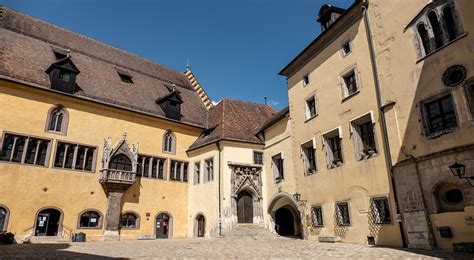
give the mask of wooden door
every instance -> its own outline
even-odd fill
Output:
[[[244,191],[240,193],[239,194],[237,201],[237,207],[238,223],[253,223],[253,201],[252,197],[248,192]]]
[[[198,237],[204,237],[205,233],[205,220],[204,216],[200,215],[198,219]]]

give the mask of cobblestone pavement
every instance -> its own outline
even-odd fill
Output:
[[[186,239],[162,240],[103,242],[69,243],[39,244],[9,245],[0,246],[0,259],[20,258],[29,259],[33,258],[52,259],[70,258],[79,259],[92,259],[131,258],[137,259],[170,258],[248,259],[253,258],[301,258],[308,259],[321,258],[325,259],[342,258],[356,258],[371,259],[388,258],[392,259],[405,258],[415,259],[424,258],[440,258],[473,259],[474,255],[463,254],[437,250],[433,251],[407,251],[399,249],[380,247],[371,247],[360,245],[341,243],[321,243],[314,241],[290,239],[255,240],[245,239]]]

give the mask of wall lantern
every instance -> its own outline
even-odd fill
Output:
[[[464,176],[465,174],[465,170],[466,166],[465,165],[460,163],[455,162],[449,166],[450,169],[453,175],[457,177],[462,180],[463,179],[464,179],[473,187],[474,187],[474,183],[470,181],[473,180],[474,180],[474,176]]]
[[[301,202],[305,203],[308,201],[304,200],[301,200],[301,194],[300,194],[297,192],[293,194],[293,197],[296,202]]]

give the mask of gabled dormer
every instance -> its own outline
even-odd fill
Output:
[[[74,64],[69,56],[68,56],[54,63],[45,71],[49,76],[51,84],[51,89],[52,89],[66,93],[73,94],[78,91],[78,87],[76,85],[76,77],[80,72]]]
[[[345,9],[340,8],[325,4],[320,9],[317,20],[321,25],[321,31],[324,31],[328,29],[345,11]]]
[[[160,98],[155,101],[161,108],[165,114],[166,117],[172,119],[176,120],[180,120],[181,118],[180,107],[183,102],[181,96],[180,98],[179,92],[175,89],[177,88],[173,88],[169,94]]]

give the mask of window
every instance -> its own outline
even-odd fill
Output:
[[[136,171],[137,176],[145,177],[149,178],[158,179],[165,179],[165,174],[164,172],[166,159],[157,157],[143,155],[139,154],[138,156],[137,163],[137,173]]]
[[[306,99],[305,106],[305,111],[306,119],[308,119],[312,118],[316,116],[316,100],[314,96],[312,96],[312,97],[307,100]]]
[[[348,41],[343,44],[341,49],[342,51],[343,56],[344,56],[348,55],[351,51],[352,49],[352,45],[350,41]]]
[[[349,226],[350,224],[350,218],[349,207],[347,202],[340,202],[336,203],[336,217],[337,225],[340,226]]]
[[[309,83],[309,75],[307,74],[303,76],[303,85],[304,87],[308,85]]]
[[[52,107],[48,112],[48,114],[46,124],[46,131],[65,134],[67,129],[68,119],[68,113],[66,109],[62,106],[58,106]]]
[[[321,206],[313,206],[311,209],[311,214],[313,227],[322,227],[323,225],[323,219],[322,210]]]
[[[316,165],[315,148],[312,140],[301,145],[302,154],[304,170],[304,174],[306,175],[310,175],[316,172]]]
[[[453,0],[448,0],[446,1],[433,1],[430,3],[431,7],[417,17],[418,18],[409,24],[412,25],[412,29],[416,37],[418,58],[421,58],[444,46],[454,40],[461,36],[463,31],[461,22],[457,16],[456,13]]]
[[[138,218],[135,214],[131,213],[126,213],[121,216],[121,220],[120,222],[121,228],[126,229],[137,229],[138,227]]]
[[[59,79],[63,81],[68,82],[71,80],[71,76],[69,72],[65,71],[60,71],[59,74]]]
[[[163,152],[170,153],[175,153],[176,151],[176,138],[174,134],[171,130],[167,130],[169,131],[166,131],[163,137]]]
[[[334,130],[327,133],[323,135],[324,148],[326,155],[326,160],[327,166],[328,168],[332,168],[337,167],[343,164],[342,148],[341,143],[341,128],[338,128]]]
[[[205,170],[206,178],[207,182],[208,182],[212,181],[214,176],[213,175],[213,158],[205,160]]]
[[[390,224],[391,222],[390,206],[387,197],[380,197],[376,198],[372,198],[371,201],[371,210],[373,222],[377,224]]]
[[[447,131],[453,128],[457,127],[457,122],[454,107],[453,101],[451,95],[448,95],[430,102],[425,103],[423,106],[426,128],[428,135],[431,136]]]
[[[96,148],[94,147],[87,146],[62,142],[58,142],[56,148],[56,152],[54,162],[54,167],[71,169],[87,171],[94,171],[94,164],[96,153]],[[117,161],[114,162],[113,167],[121,167],[117,165],[120,164],[119,159],[120,158],[116,158]],[[112,164],[112,160],[109,165],[109,169]]]
[[[346,98],[356,93],[358,90],[359,89],[356,76],[356,72],[354,68],[347,73],[342,76],[343,82],[343,98]]]
[[[8,214],[8,210],[5,208],[0,206],[0,232],[5,231],[6,231],[7,227]]]
[[[374,127],[372,111],[370,113],[352,121],[351,124],[352,136],[354,144],[356,156],[357,159],[360,160],[369,158],[377,154],[377,150],[375,140]]]
[[[200,162],[196,162],[194,165],[194,184],[199,184],[200,182]]]
[[[261,152],[254,151],[253,154],[253,158],[254,164],[261,165],[263,165],[263,153]]]
[[[132,76],[131,75],[119,72],[118,73],[122,82],[130,84],[133,84]]]
[[[43,139],[32,137],[13,134],[9,133],[5,133],[3,137],[3,142],[1,147],[0,156],[0,161],[5,161],[18,163],[22,163],[34,165],[47,166],[50,148],[50,140]]]
[[[112,157],[112,158],[109,163],[109,169],[112,169],[122,171],[132,171],[132,164],[131,160],[125,155],[123,154],[119,154]]]
[[[466,92],[469,105],[471,113],[473,116],[474,118],[474,81],[471,81],[470,83],[466,85]]]
[[[181,179],[181,172],[182,162],[174,161],[172,159],[170,166],[170,179],[172,180],[176,180],[180,181]]]
[[[80,215],[79,228],[100,228],[100,225],[101,217],[99,213],[95,211],[86,211]]]
[[[284,178],[284,167],[283,163],[284,161],[282,157],[281,153],[272,157],[272,168],[273,172],[274,180],[278,182],[278,181],[282,181]]]
[[[188,163],[184,162],[183,165],[183,182],[188,182]]]

